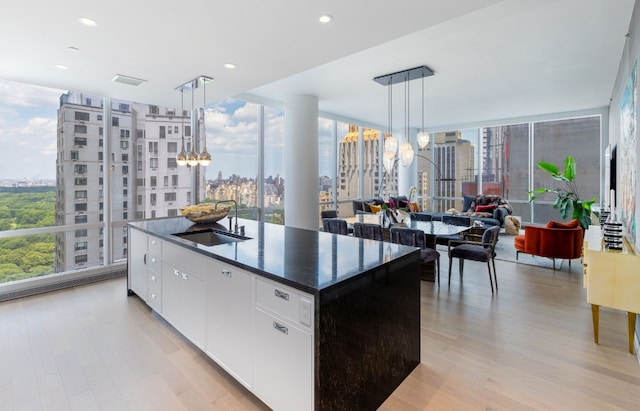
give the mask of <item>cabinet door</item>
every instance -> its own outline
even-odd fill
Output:
[[[148,236],[135,229],[129,228],[129,241],[128,264],[128,288],[146,302],[147,300],[147,269],[146,265]]]
[[[205,294],[206,292],[205,283],[202,278],[192,272],[182,271],[180,276],[181,286],[180,288],[182,305],[180,315],[180,324],[179,328],[186,337],[199,348],[204,349],[205,336],[206,316]]]
[[[222,263],[215,263],[207,279],[208,283],[207,353],[232,375],[247,387],[251,387],[252,363],[253,359],[252,346],[252,308],[251,288],[252,274],[238,268]]]
[[[171,324],[176,328],[180,330],[180,314],[182,302],[181,299],[181,289],[182,283],[180,270],[171,264],[163,261],[162,266],[162,286],[161,290],[162,308],[162,316]]]
[[[255,316],[254,339],[255,349],[253,390],[269,407],[279,410],[313,410],[313,361],[312,338],[310,334],[295,327],[286,321],[276,318],[259,308],[255,308],[254,312]]]

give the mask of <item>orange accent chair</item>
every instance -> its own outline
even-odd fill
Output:
[[[568,259],[570,268],[572,259],[580,258],[582,254],[584,231],[579,225],[578,220],[573,220],[567,223],[562,223],[551,221],[545,226],[530,225],[525,227],[525,234],[515,237],[514,244],[516,251],[516,261],[520,252],[532,255],[550,258],[553,259],[553,268],[555,271],[555,258]]]

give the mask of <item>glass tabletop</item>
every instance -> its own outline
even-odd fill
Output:
[[[434,236],[441,235],[452,235],[461,233],[469,229],[469,227],[446,224],[440,221],[417,221],[411,220],[409,227],[422,230],[425,234]],[[347,224],[352,225],[357,222],[375,224],[380,224],[380,217],[375,214],[358,214],[354,216],[346,218]]]

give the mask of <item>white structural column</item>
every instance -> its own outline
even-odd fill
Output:
[[[317,96],[305,95],[295,95],[285,99],[284,161],[285,179],[285,226],[317,230],[319,225],[318,186],[318,102]]]

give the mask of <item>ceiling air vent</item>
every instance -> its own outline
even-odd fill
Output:
[[[134,86],[139,86],[147,81],[145,80],[129,76],[118,74],[112,79],[113,82]]]

